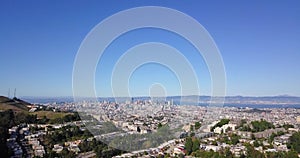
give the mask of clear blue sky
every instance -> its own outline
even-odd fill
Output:
[[[284,94],[300,96],[300,1],[225,1],[211,1],[207,3],[203,1],[147,1],[139,0],[117,1],[63,1],[59,0],[43,1],[26,1],[2,0],[0,4],[0,52],[1,56],[0,65],[1,72],[0,79],[0,95],[7,95],[8,89],[17,88],[18,96],[72,96],[72,75],[73,63],[78,49],[83,39],[90,30],[103,19],[122,10],[142,6],[163,6],[179,10],[191,16],[197,20],[205,27],[214,39],[222,55],[226,69],[227,77],[227,95],[244,95],[255,96],[278,95]],[[199,81],[202,95],[210,95],[210,79],[208,71],[201,57],[191,45],[181,38],[171,33],[154,29],[143,29],[131,32],[120,37],[108,48],[98,66],[96,76],[97,93],[101,96],[110,96],[110,73],[115,62],[124,51],[137,44],[150,41],[161,42],[176,46],[189,60],[195,68]],[[170,70],[159,65],[147,64],[137,70],[133,75],[130,82],[130,92],[135,95],[144,95],[148,93],[149,86],[155,82],[163,83],[171,96],[179,93],[178,82]]]

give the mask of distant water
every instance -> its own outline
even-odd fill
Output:
[[[74,102],[74,101],[73,97],[21,97],[21,99],[31,103],[43,104],[52,103],[69,103]],[[247,108],[245,107],[254,108],[300,108],[300,103],[298,104],[253,104],[231,104],[225,103],[224,106],[227,107],[232,107]],[[180,103],[179,98],[177,97],[169,97],[168,96],[167,101],[169,101],[173,100],[173,102],[175,105],[179,105]],[[103,101],[114,102],[115,100],[115,98],[98,98],[98,101]],[[149,97],[135,97],[134,100],[147,100],[152,99]],[[188,105],[195,105],[195,103],[191,102],[181,102],[181,104]],[[202,106],[208,106],[208,104],[206,103],[200,103],[197,105]],[[121,100],[125,101],[129,99],[130,101],[130,98],[124,98]]]

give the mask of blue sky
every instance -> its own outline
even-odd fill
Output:
[[[227,95],[240,95],[255,96],[278,95],[284,94],[300,96],[300,50],[300,1],[253,1],[249,2],[229,1],[212,1],[208,2],[200,1],[144,1],[140,0],[120,1],[56,1],[0,1],[0,50],[1,58],[0,67],[1,71],[0,80],[0,95],[7,95],[8,89],[17,88],[18,96],[72,96],[72,78],[73,64],[78,49],[83,39],[93,27],[107,17],[120,11],[134,7],[147,6],[162,6],[172,8],[185,13],[194,18],[206,28],[216,42],[224,61],[227,77]],[[210,77],[206,66],[202,58],[192,46],[182,38],[172,33],[155,29],[142,29],[125,34],[116,39],[106,51],[98,64],[96,75],[96,88],[98,96],[111,96],[110,83],[110,74],[114,64],[125,51],[134,45],[145,42],[162,42],[173,46],[182,52],[194,67],[198,77],[201,95],[210,95]],[[179,85],[175,75],[165,67],[153,64],[147,64],[136,70],[130,81],[130,92],[134,95],[147,95],[150,86],[155,82],[162,83],[168,91],[169,96],[179,94]]]

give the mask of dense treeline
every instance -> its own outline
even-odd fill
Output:
[[[16,125],[23,123],[32,123],[36,122],[36,115],[30,115],[24,112],[20,112],[16,113],[12,110],[8,110],[4,111],[1,111],[0,114],[0,148],[1,156],[5,157],[9,157],[10,153],[6,145],[6,139],[9,138],[8,129]]]
[[[252,132],[259,132],[263,131],[267,129],[275,128],[275,127],[272,123],[268,122],[265,120],[261,120],[259,121],[253,121],[251,122],[252,128]]]
[[[8,111],[0,112],[0,143],[1,155],[5,156],[3,157],[8,157],[8,149],[6,145],[6,140],[8,137],[8,129],[14,125],[13,119],[10,118],[14,118],[14,115],[12,110]]]
[[[215,125],[211,128],[211,132],[212,131],[217,127],[222,127],[224,125],[229,123],[231,121],[228,119],[223,119],[221,120]]]
[[[288,147],[292,149],[293,150],[294,150],[299,153],[300,153],[300,132],[297,132],[293,134],[289,139]]]
[[[261,132],[267,129],[275,128],[275,127],[272,123],[268,122],[265,120],[262,120],[258,121],[252,121],[250,124],[250,125],[243,122],[241,126],[239,127],[241,131],[256,132]]]
[[[50,132],[46,135],[44,135],[44,138],[43,138],[46,145],[50,146],[68,141],[82,139],[86,139],[93,136],[88,130],[81,130],[80,127],[76,126],[65,126],[61,128],[56,130]]]
[[[188,137],[187,139],[186,137],[185,149],[186,147],[186,152],[188,155],[191,154],[191,153],[196,151],[199,150],[200,142],[197,138]]]

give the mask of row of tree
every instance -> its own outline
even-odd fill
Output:
[[[271,123],[265,120],[261,120],[259,121],[253,121],[249,124],[251,125],[244,123],[246,122],[242,122],[240,127],[239,127],[241,131],[256,132],[261,132],[267,129],[275,128],[275,126]]]
[[[211,132],[212,131],[217,127],[222,127],[224,125],[229,123],[231,121],[228,119],[221,119],[218,123],[211,128]]]

